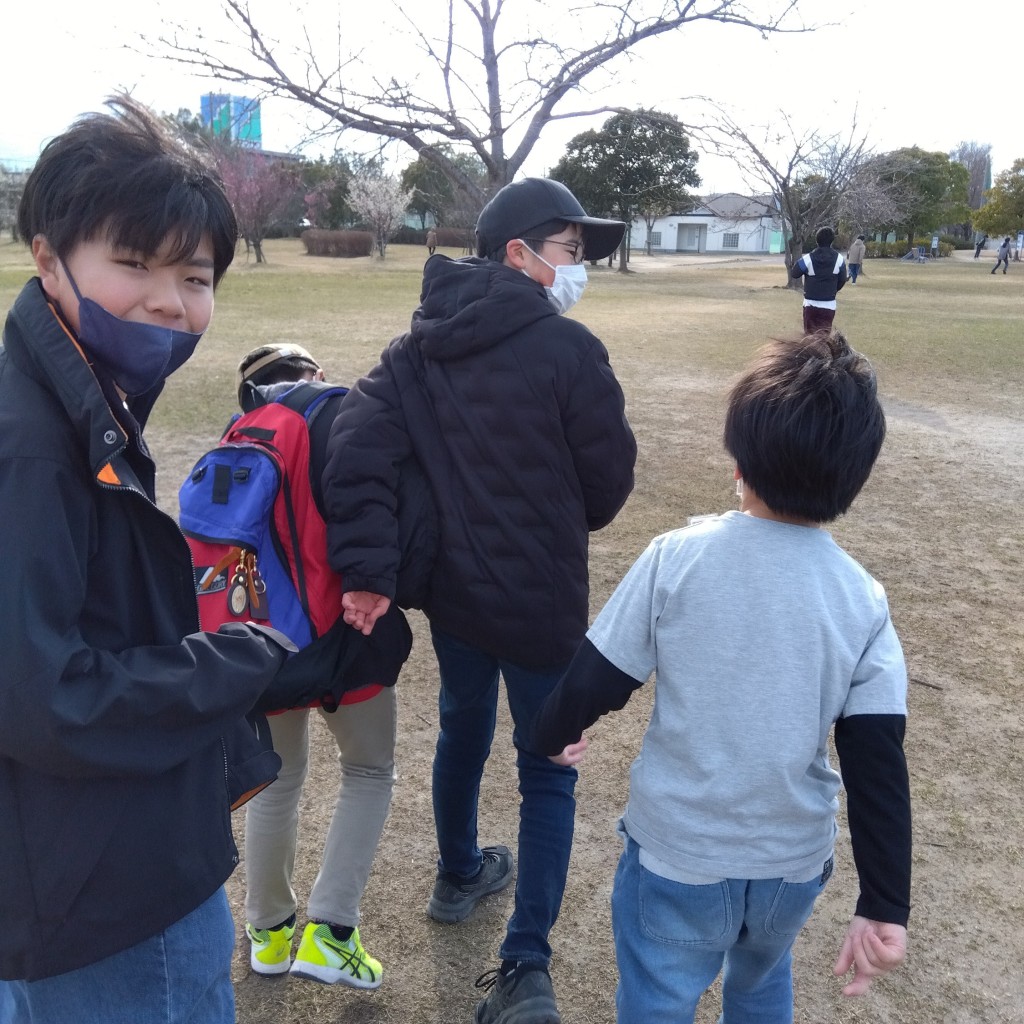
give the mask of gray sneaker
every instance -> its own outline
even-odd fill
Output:
[[[427,913],[433,920],[444,923],[459,923],[470,915],[482,898],[505,888],[511,880],[514,870],[513,856],[507,847],[500,845],[482,848],[483,862],[476,876],[467,880],[447,872],[438,871],[433,894],[428,904]]]
[[[503,976],[497,968],[482,975],[476,981],[476,987],[489,990],[488,995],[476,1005],[474,1024],[560,1024],[560,1018],[551,981],[546,969],[543,965],[519,964],[511,973]]]

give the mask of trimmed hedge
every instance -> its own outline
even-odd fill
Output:
[[[475,249],[474,229],[441,226],[436,228],[438,248]],[[403,226],[396,233],[391,240],[397,244],[426,245],[427,230]]]
[[[367,231],[308,229],[300,235],[308,255],[347,258],[365,257],[372,255],[374,248],[374,238],[372,233]]]
[[[871,240],[866,240],[866,258],[893,258],[900,259],[910,251],[911,247],[905,238],[894,242],[882,242]],[[940,237],[938,251],[939,257],[947,257],[952,254],[954,246]],[[912,248],[923,247],[926,255],[930,255],[931,249],[931,237],[916,239]]]

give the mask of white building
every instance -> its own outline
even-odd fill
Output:
[[[782,223],[773,198],[769,196],[746,197],[735,193],[725,193],[699,198],[691,212],[666,215],[655,219],[650,235],[651,253],[686,253],[753,254],[781,253],[783,249]],[[647,251],[647,224],[641,218],[631,225],[631,248],[638,251]]]

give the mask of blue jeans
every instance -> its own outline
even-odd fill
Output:
[[[37,981],[0,982],[0,1024],[235,1024],[235,1007],[230,972],[235,930],[223,887],[186,917],[151,938],[89,966]]]
[[[501,958],[547,965],[551,952],[547,937],[558,916],[564,891],[574,830],[576,769],[555,765],[547,757],[530,752],[530,729],[541,704],[560,679],[566,666],[541,671],[529,670],[495,658],[433,627],[432,638],[439,666],[441,685],[439,700],[440,730],[433,767],[433,806],[440,857],[438,868],[466,878],[478,871],[483,858],[478,844],[477,815],[481,779],[495,731],[499,673],[503,676],[513,723],[521,801],[515,905],[500,952]]]
[[[721,1024],[793,1024],[793,1005],[791,948],[830,875],[831,861],[820,876],[805,883],[787,883],[778,878],[759,880],[728,879],[709,885],[689,885],[666,879],[645,869],[639,862],[639,846],[628,836],[615,878],[612,896],[612,923],[620,978],[616,998],[618,1024],[692,1024],[700,997],[724,967]]]
[[[860,264],[850,263],[848,265],[852,283],[855,284],[860,271]]]

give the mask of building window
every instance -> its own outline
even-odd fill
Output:
[[[650,234],[650,244],[654,247],[660,247],[662,242],[662,235],[661,231],[652,231]]]
[[[739,244],[739,233],[724,233],[722,242],[723,248],[738,248]]]

